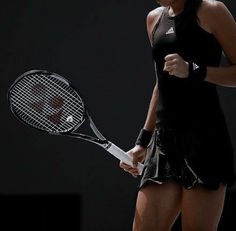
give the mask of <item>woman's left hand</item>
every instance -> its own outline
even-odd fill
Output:
[[[189,63],[184,60],[180,55],[176,54],[170,54],[166,56],[165,57],[165,62],[163,71],[166,71],[170,74],[168,75],[173,75],[180,78],[187,78],[189,74]]]

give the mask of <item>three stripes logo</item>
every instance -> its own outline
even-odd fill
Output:
[[[194,71],[198,69],[199,67],[196,63],[192,63],[193,67],[193,69]]]
[[[172,27],[165,33],[166,35],[175,33],[174,28]]]

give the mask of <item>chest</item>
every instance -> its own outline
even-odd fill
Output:
[[[172,53],[177,53],[186,60],[189,60],[197,62],[206,63],[212,62],[212,64],[220,59],[221,53],[221,49],[218,43],[212,34],[207,32],[199,26],[197,22],[186,23],[179,18],[170,18],[166,15],[164,15],[159,22],[156,27],[153,34],[153,57],[155,60],[162,61],[165,56]]]

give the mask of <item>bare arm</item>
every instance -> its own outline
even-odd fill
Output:
[[[150,102],[148,111],[146,119],[144,126],[144,129],[149,131],[153,131],[155,127],[156,119],[156,110],[158,102],[159,96],[159,91],[157,85],[158,84],[156,84],[153,90],[152,96]]]
[[[144,125],[144,129],[149,131],[151,132],[154,130],[156,121],[156,110],[158,102],[159,96],[158,84],[156,83],[154,87],[147,114],[146,120]],[[145,148],[144,148],[139,145],[135,145],[135,147],[128,151],[127,154],[131,156],[133,159],[133,166],[130,166],[122,162],[120,163],[120,167],[125,171],[130,173],[131,174],[135,177],[140,174],[139,173],[136,167],[138,162],[143,162],[143,161],[145,157]],[[152,31],[156,23],[160,16],[161,8],[157,8],[149,13],[147,17],[147,30],[150,41],[151,43],[151,37]]]
[[[152,132],[154,130],[156,121],[156,110],[158,103],[159,96],[158,83],[156,83],[154,87],[148,110],[147,116],[146,119],[144,126],[144,129]],[[160,7],[150,12],[147,17],[147,30],[148,36],[151,44],[152,46],[152,32],[155,25],[159,19],[161,15],[161,13],[163,9],[164,8]]]
[[[211,3],[211,8],[209,16],[209,25],[213,34],[217,40],[220,44],[230,64],[229,66],[225,67],[207,67],[207,77],[205,80],[212,83],[223,86],[232,87],[236,87],[236,24],[234,18],[223,3],[218,1],[212,4]]]
[[[213,34],[221,46],[230,64],[229,66],[225,67],[207,67],[207,74],[205,80],[212,83],[223,86],[232,87],[236,87],[236,25],[235,21],[231,14],[223,3],[218,1],[213,1],[213,2],[205,0],[202,6],[199,10],[198,15],[200,22],[201,26],[208,32]],[[181,78],[187,78],[189,74],[188,71],[188,63],[181,57],[177,54],[170,54],[165,57],[166,62],[165,63],[164,70],[169,72],[170,75],[174,75]]]

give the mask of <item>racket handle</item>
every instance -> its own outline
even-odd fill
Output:
[[[121,161],[131,166],[133,165],[132,158],[133,157],[131,157],[124,151],[114,144],[110,142],[111,145],[110,145],[108,149],[106,149],[106,150]],[[140,175],[142,174],[143,168],[144,167],[143,164],[139,163],[138,164],[137,168],[138,170]]]

